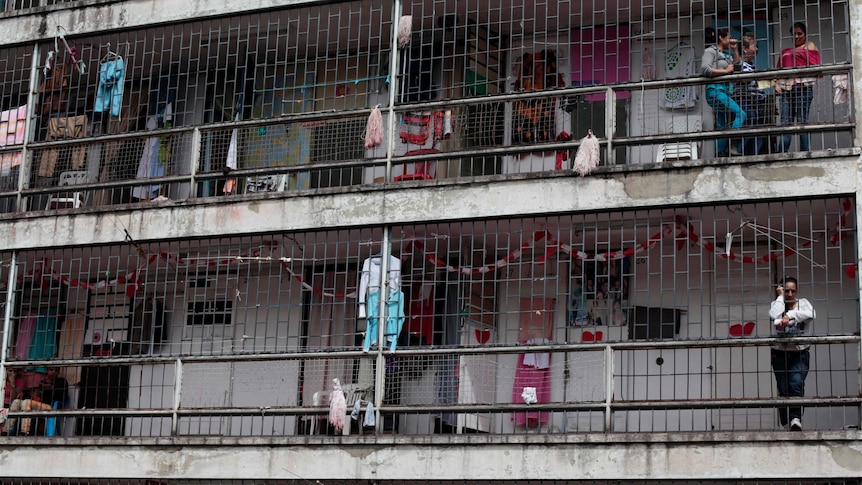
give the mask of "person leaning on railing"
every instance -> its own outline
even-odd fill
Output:
[[[811,303],[806,298],[798,298],[797,280],[792,277],[785,277],[782,284],[776,287],[777,298],[770,305],[769,315],[772,320],[778,337],[788,338],[801,335],[810,330],[810,325],[816,317],[816,313]],[[804,385],[809,369],[809,345],[780,342],[774,345],[771,351],[771,363],[775,375],[778,394],[782,397],[804,397]],[[790,431],[802,431],[801,419],[803,411],[801,406],[779,406],[779,421],[784,428],[789,424]]]
[[[780,78],[773,81],[776,96],[780,96],[780,120],[782,125],[789,125],[795,122],[804,124],[808,122],[813,95],[813,89],[817,77]],[[791,31],[794,41],[794,47],[783,49],[776,66],[780,69],[786,69],[821,65],[821,60],[819,51],[814,43],[807,40],[807,30],[805,24],[801,22],[795,22]],[[789,150],[793,135],[787,134],[779,137],[778,146],[779,151],[784,152]],[[799,133],[799,151],[810,151],[809,133]]]
[[[733,98],[746,113],[745,126],[751,126],[764,125],[768,123],[767,108],[767,95],[759,88],[758,81],[753,81],[735,83],[733,94]],[[741,72],[746,73],[755,72],[755,60],[758,50],[757,41],[753,33],[745,32],[742,37],[741,60]],[[740,150],[744,155],[757,155],[763,151],[764,139],[760,137],[747,137],[742,140]]]
[[[19,398],[13,400],[9,408],[9,412],[18,412],[44,410],[49,412],[52,408],[52,405],[41,402],[41,390],[35,389],[31,391],[31,397],[28,399],[23,399],[23,395]],[[29,435],[36,431],[32,426],[32,418],[23,418],[9,417],[5,424],[4,434],[11,435]]]
[[[728,29],[718,29],[716,44],[708,46],[704,52],[701,65],[701,74],[706,77],[713,78],[731,74],[742,69],[737,46],[737,40],[730,38]],[[741,128],[746,118],[745,112],[732,97],[733,89],[733,83],[709,83],[705,87],[706,100],[715,113],[716,129],[723,130],[730,124],[730,128],[737,129]],[[735,147],[728,148],[729,142],[725,137],[716,141],[716,150],[718,157],[741,154]],[[729,113],[733,116],[732,122],[728,122]]]

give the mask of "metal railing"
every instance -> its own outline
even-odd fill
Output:
[[[488,97],[438,101],[384,108],[385,138],[396,140],[391,157],[385,147],[375,150],[361,150],[364,125],[369,110],[292,114],[270,119],[215,123],[191,127],[176,127],[129,134],[103,135],[72,140],[27,142],[22,148],[25,155],[18,179],[7,179],[7,190],[0,193],[0,200],[7,200],[5,212],[38,211],[46,209],[91,207],[150,200],[157,195],[173,200],[252,193],[253,182],[271,178],[283,180],[275,188],[269,187],[264,192],[369,185],[407,180],[434,184],[437,180],[470,181],[478,176],[568,170],[581,143],[579,132],[573,139],[530,144],[478,144],[471,148],[470,136],[501,129],[492,125],[500,120],[492,117],[471,126],[471,112],[492,107],[500,114],[519,103],[552,100],[557,103],[603,93],[608,100],[624,94],[635,104],[664,90],[710,83],[706,78],[692,78],[589,87],[565,88],[542,92],[501,94]],[[834,112],[814,123],[788,125],[770,124],[747,125],[729,132],[705,129],[706,121],[698,111],[667,112],[661,122],[670,128],[654,128],[646,131],[594,129],[599,134],[600,156],[598,171],[604,167],[691,161],[715,156],[710,141],[729,138],[750,151],[742,155],[782,157],[774,145],[776,138],[804,134],[812,138],[812,147],[828,150],[851,147],[855,121],[847,114],[836,117]],[[435,148],[404,143],[404,117],[416,113],[453,113],[454,126],[464,126],[463,143],[434,142]],[[101,157],[110,166],[127,167],[125,176],[108,173],[106,169],[82,168],[86,173],[72,188],[58,184],[59,171],[45,169],[43,157],[62,158],[76,155],[81,158]],[[271,130],[300,134],[300,142],[312,147],[301,159],[290,158],[274,165],[258,166],[252,157],[271,152],[287,154],[287,147],[256,135]],[[172,153],[170,160],[158,162],[156,176],[136,164],[141,149],[156,139]],[[800,69],[780,76],[821,76],[823,86],[830,75],[849,75],[850,65],[833,65]],[[777,71],[726,76],[728,82],[750,83],[778,77]],[[232,137],[246,161],[236,168],[226,169],[226,158]],[[47,198],[71,192],[83,194],[80,204],[52,205]],[[620,123],[612,103],[608,103],[608,126],[619,127]],[[247,181],[226,194],[222,186],[229,180]],[[0,155],[17,153],[17,146],[0,147]],[[777,124],[777,107],[768,105],[770,119]],[[697,129],[690,131],[677,128],[694,120]],[[331,140],[353,140],[327,149]],[[660,125],[659,120],[642,119],[638,123]],[[394,126],[385,121],[389,116],[399,120]],[[679,152],[688,143],[693,151]],[[433,133],[420,135],[424,138],[437,136]]]
[[[727,361],[738,349],[766,350],[781,340],[770,337],[700,341],[628,342],[399,350],[399,362],[432,362],[423,372],[434,373],[434,362],[455,358],[462,380],[476,378],[471,373],[493,371],[502,374],[513,368],[518,355],[549,355],[548,377],[553,376],[553,389],[538,389],[542,402],[518,401],[500,398],[497,382],[472,382],[469,393],[462,387],[459,399],[451,403],[408,403],[419,398],[410,387],[405,374],[393,373],[389,365],[380,367],[374,381],[383,382],[386,392],[377,392],[374,384],[367,384],[362,399],[374,404],[375,425],[370,428],[353,424],[353,433],[374,434],[400,429],[407,434],[440,434],[431,421],[450,415],[454,417],[450,431],[459,434],[479,431],[500,434],[580,432],[768,431],[780,429],[775,419],[775,407],[796,406],[807,408],[806,429],[828,430],[857,426],[862,395],[821,394],[790,398],[771,395],[772,372],[767,368],[734,376],[732,368],[743,365],[742,361]],[[318,353],[276,354],[132,358],[73,359],[6,363],[9,369],[23,369],[29,366],[112,368],[135,365],[139,372],[175,376],[160,393],[167,391],[173,406],[114,409],[70,409],[8,413],[14,419],[77,418],[66,422],[66,426],[77,426],[80,435],[82,426],[118,426],[126,437],[196,435],[251,436],[299,436],[311,433],[343,435],[351,432],[349,415],[345,431],[332,429],[325,420],[330,414],[328,403],[312,403],[308,396],[290,406],[264,402],[259,405],[197,406],[186,404],[200,390],[186,382],[191,368],[197,378],[207,365],[302,362],[306,366],[334,360],[369,361],[381,357],[354,351],[330,351]],[[724,372],[716,369],[705,373],[703,378],[712,382],[702,388],[680,388],[672,383],[675,371],[640,369],[630,374],[629,362],[652,351],[678,352],[677,358],[695,349],[708,350],[718,360],[723,360]],[[811,344],[813,349],[839,349],[846,345],[859,349],[859,335],[793,338],[795,344]],[[717,384],[720,372],[730,373],[726,377],[761,383],[760,390],[737,392]],[[835,381],[856,379],[859,370],[852,365],[813,370]],[[644,390],[648,380],[663,380],[664,394],[652,399]],[[287,396],[299,394],[298,381],[277,391]],[[396,385],[403,404],[386,404]],[[631,421],[640,413],[648,422]],[[588,369],[576,367],[586,362],[596,365]],[[147,389],[142,389],[141,402],[147,402]],[[479,396],[498,396],[483,402]],[[680,413],[689,414],[688,421],[680,417]],[[243,377],[230,374],[231,380]],[[328,397],[332,389],[322,391]]]

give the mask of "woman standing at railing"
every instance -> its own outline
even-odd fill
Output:
[[[789,125],[795,122],[804,124],[808,122],[813,95],[813,87],[816,82],[816,77],[800,77],[779,79],[774,81],[775,96],[780,96],[780,120],[782,125]],[[815,66],[821,64],[819,51],[815,44],[807,40],[807,30],[805,24],[801,22],[795,22],[791,31],[794,41],[794,47],[783,50],[776,66],[780,69]],[[789,150],[793,135],[786,134],[779,137],[778,148],[783,153]],[[799,151],[810,151],[809,133],[799,133]]]
[[[742,68],[737,47],[737,40],[730,38],[728,29],[719,29],[715,45],[707,47],[702,57],[701,72],[703,76],[712,78],[732,74]],[[728,125],[735,130],[741,128],[746,118],[746,114],[732,97],[733,83],[711,83],[706,85],[705,91],[707,104],[714,109],[717,130],[724,130]],[[716,148],[717,156],[739,155],[741,153],[734,147],[728,148],[729,142],[725,137],[716,141]],[[728,119],[729,114],[734,117],[731,123]]]
[[[792,277],[785,277],[782,283],[776,289],[776,299],[771,303],[769,313],[778,337],[790,338],[804,334],[816,317],[816,313],[811,303],[806,298],[799,298],[797,280]],[[779,397],[804,397],[805,380],[808,374],[810,357],[808,344],[798,344],[782,342],[774,345],[771,351],[771,361]],[[796,406],[779,406],[779,420],[783,427],[789,426],[790,431],[802,431],[802,406]]]

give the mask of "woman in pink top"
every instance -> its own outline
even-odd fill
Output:
[[[800,77],[779,79],[774,82],[776,96],[780,96],[780,119],[782,125],[790,125],[794,123],[808,123],[810,109],[813,97],[813,87],[816,81],[815,77]],[[805,24],[801,22],[795,22],[791,31],[794,41],[794,47],[783,50],[777,64],[778,69],[796,68],[820,65],[820,54],[815,44],[807,40],[807,32]],[[780,137],[778,145],[779,151],[784,152],[789,150],[793,135],[785,134]],[[799,133],[799,151],[810,151],[809,133]]]

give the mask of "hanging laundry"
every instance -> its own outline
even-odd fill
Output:
[[[534,352],[529,353],[525,353],[523,359],[523,365],[529,367],[534,367],[537,369],[548,369],[550,366],[550,358],[551,354],[547,352]],[[551,343],[549,339],[543,338],[536,338],[525,341],[525,345],[548,345]]]
[[[70,68],[68,64],[59,64],[55,63],[51,70],[50,75],[46,75],[38,91],[43,94],[41,109],[41,114],[47,116],[53,113],[65,113],[67,110],[68,86],[68,79],[70,76]]]
[[[370,401],[366,401],[361,399],[357,399],[351,413],[351,418],[358,422],[362,406],[366,406],[366,408],[363,420],[363,427],[374,427],[376,423],[375,413],[373,403]]]
[[[152,176],[164,176],[168,171],[171,161],[173,150],[173,135],[165,135],[160,138],[159,154],[157,170],[158,174]],[[173,128],[172,102],[169,102],[161,114],[162,128]],[[153,186],[154,196],[160,190],[162,185]]]
[[[330,407],[328,421],[339,434],[344,429],[347,407],[345,395],[338,378],[334,378],[333,381],[333,388],[330,394]]]
[[[66,111],[68,81],[73,67],[83,76],[86,72],[86,64],[80,59],[77,48],[69,44],[65,38],[66,30],[61,26],[57,26],[54,36],[54,49],[48,53],[43,70],[44,81],[37,92],[45,94],[42,100],[41,112],[44,116],[53,113],[65,113]]]
[[[238,129],[233,129],[231,135],[225,167],[226,173],[237,168],[237,153]],[[230,195],[235,190],[237,181],[235,177],[229,177],[225,183],[223,189],[223,193]],[[235,116],[235,121],[240,121],[240,112],[238,111]]]
[[[535,389],[528,392],[531,402],[534,398],[536,403],[550,403],[550,367],[541,368],[529,365],[524,361],[528,354],[519,354],[512,394],[512,403],[524,403],[525,388]],[[532,412],[513,412],[512,419],[517,426],[534,426],[548,422],[549,412]]]
[[[86,74],[86,65],[79,55],[78,50],[75,46],[69,44],[65,37],[67,32],[65,28],[58,25],[55,31],[54,38],[54,50],[49,52],[44,69],[46,77],[48,72],[52,67],[52,59],[61,52],[65,52],[69,57],[72,65],[76,68],[80,75]]]
[[[695,58],[695,52],[693,47],[684,43],[680,43],[667,51],[665,55],[664,69],[665,79],[684,78],[695,76],[698,70]],[[663,89],[659,97],[659,106],[666,109],[691,108],[695,107],[697,102],[697,86],[671,86]]]
[[[18,325],[17,336],[15,344],[15,352],[14,357],[18,360],[27,360],[34,333],[36,326],[36,317],[28,316],[21,320]]]
[[[365,318],[366,314],[366,298],[369,293],[373,291],[379,291],[383,283],[382,274],[382,258],[380,254],[376,254],[366,259],[363,263],[362,269],[360,277],[357,301],[359,305],[358,310],[358,314],[359,318]],[[389,260],[388,276],[389,284],[389,296],[394,297],[396,291],[400,290],[401,284],[401,259],[390,255]]]
[[[384,331],[384,335],[389,345],[390,353],[394,353],[396,349],[398,338],[401,332],[405,318],[404,292],[395,290],[386,303],[386,309],[387,319]],[[377,344],[379,321],[379,313],[380,291],[373,291],[368,294],[367,313],[367,327],[363,347],[363,352],[368,352],[372,346]]]
[[[833,93],[833,104],[836,105],[842,104],[848,102],[849,82],[849,78],[847,74],[838,74],[832,75]]]
[[[146,140],[143,153],[141,157],[137,173],[135,178],[144,179],[161,176],[164,174],[164,169],[160,165],[159,161],[160,147],[160,137],[151,137]],[[133,188],[132,193],[133,197],[143,200],[149,200],[156,191],[160,190],[161,185],[152,185],[148,186],[137,186]],[[155,130],[158,126],[158,116],[152,116],[147,120],[146,127],[147,130]]]
[[[434,327],[434,308],[435,304],[434,295],[434,284],[426,282],[424,283],[419,282],[412,285],[412,296],[409,308],[409,317],[406,322],[406,330],[410,336],[416,337],[429,346],[433,343]]]
[[[57,350],[57,340],[56,336],[58,319],[56,318],[57,309],[50,309],[43,315],[37,317],[32,339],[27,356],[28,360],[34,360],[49,359],[53,358]]]
[[[110,111],[111,116],[120,117],[123,95],[125,72],[125,60],[118,58],[101,63],[100,70],[99,79],[94,106],[94,111],[99,112]]]
[[[0,112],[0,147],[10,146],[23,144],[24,140],[27,111],[27,105],[5,111]],[[20,165],[22,161],[22,152],[9,152],[0,154],[0,175],[8,175],[11,168]]]
[[[82,138],[86,136],[87,128],[87,118],[85,114],[80,116],[56,118],[49,119],[46,141],[52,141]],[[46,150],[40,154],[39,163],[37,174],[42,177],[53,177],[59,157],[60,149],[54,148]],[[71,149],[71,166],[72,170],[79,170],[84,166],[86,154],[86,146],[78,145]]]

